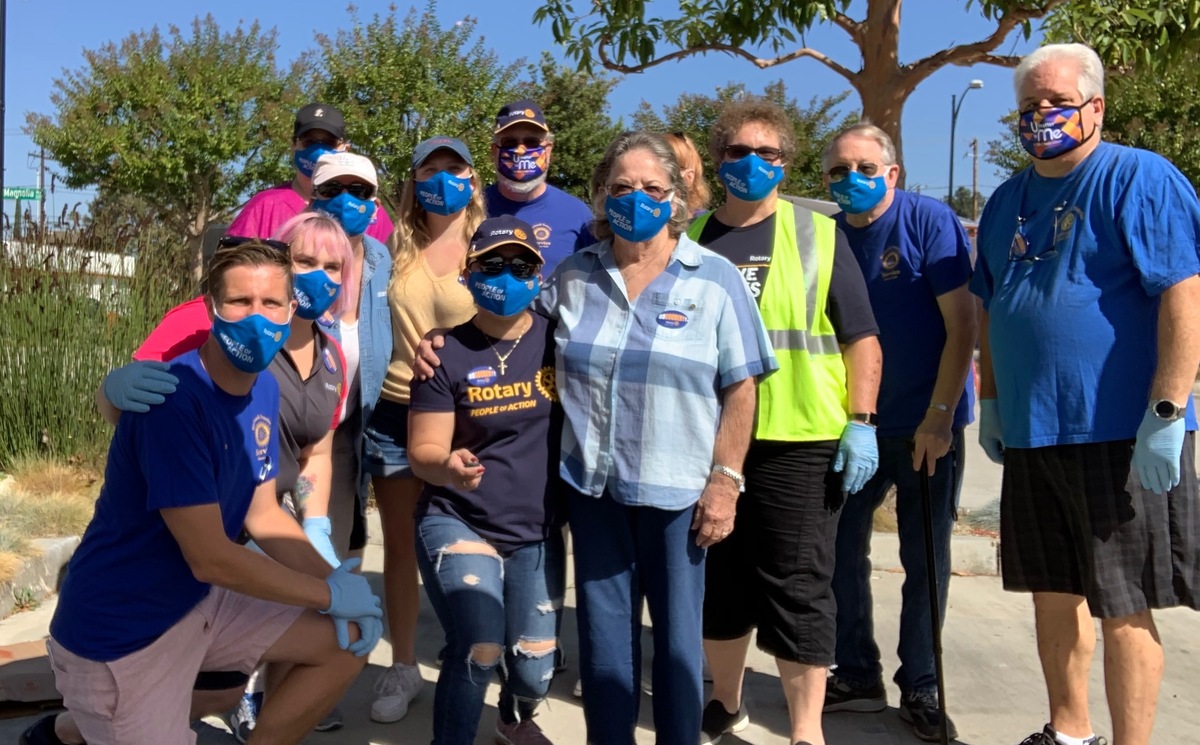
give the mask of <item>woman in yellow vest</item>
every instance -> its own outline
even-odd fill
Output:
[[[881,366],[878,332],[860,268],[833,220],[780,198],[779,189],[796,147],[791,120],[775,104],[748,98],[728,105],[712,129],[709,149],[726,190],[726,201],[712,213],[698,218],[688,232],[698,242],[736,264],[759,306],[781,369],[759,385],[755,436],[745,462],[746,493],[739,502],[733,534],[709,550],[704,605],[704,648],[713,677],[712,699],[704,710],[702,744],[747,727],[749,719],[742,702],[742,678],[751,632],[756,628],[759,648],[776,657],[791,718],[791,743],[825,745],[821,724],[826,672],[834,657],[836,609],[830,587],[839,510],[845,494],[860,490],[878,465],[874,418]]]

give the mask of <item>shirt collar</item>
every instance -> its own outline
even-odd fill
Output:
[[[677,245],[672,254],[672,260],[677,260],[686,265],[696,268],[702,264],[702,247],[685,233],[678,236]],[[612,251],[612,238],[579,249],[579,253],[589,253],[599,256],[604,253]]]

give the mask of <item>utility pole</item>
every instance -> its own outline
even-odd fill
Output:
[[[38,186],[40,194],[39,219],[39,234],[40,240],[45,240],[46,223],[46,201],[45,178],[45,149],[41,146],[39,154],[40,162],[38,176]]]
[[[6,40],[6,0],[0,0],[0,188],[4,182],[4,140],[2,133],[5,122],[5,96]]]
[[[978,199],[979,195],[978,188],[978,139],[976,138],[971,141],[971,146],[973,150],[973,169],[972,192],[972,221],[978,221]]]

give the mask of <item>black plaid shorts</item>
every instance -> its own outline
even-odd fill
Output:
[[[1195,434],[1189,431],[1184,440],[1180,484],[1164,496],[1143,488],[1131,466],[1134,440],[1022,449],[1006,448],[1001,497],[1001,554],[1005,590],[1066,593],[1085,597],[1094,618],[1119,618],[1150,609],[1184,606],[1200,610],[1200,509],[1195,462]]]

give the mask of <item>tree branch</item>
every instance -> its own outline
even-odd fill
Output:
[[[627,74],[639,73],[666,62],[709,52],[721,52],[741,57],[749,61],[760,69],[764,69],[805,57],[813,58],[848,80],[852,82],[857,74],[816,49],[805,47],[775,58],[759,58],[739,47],[720,43],[705,44],[679,50],[638,65],[623,65],[610,59],[606,49],[609,44],[608,38],[601,38],[597,46],[598,55],[604,68],[616,72]]]
[[[861,47],[863,28],[863,22],[854,20],[844,13],[840,12],[835,12],[829,19],[832,23],[845,31],[850,37],[853,42]]]
[[[1048,0],[1042,8],[1019,7],[1012,10],[999,19],[996,30],[986,38],[974,43],[959,45],[945,49],[905,66],[905,70],[915,79],[914,86],[942,67],[951,64],[963,66],[978,63],[998,64],[1004,66],[1014,66],[1019,57],[995,55],[991,54],[1007,37],[1015,29],[1026,21],[1043,18],[1057,7],[1065,4],[1068,0]]]

